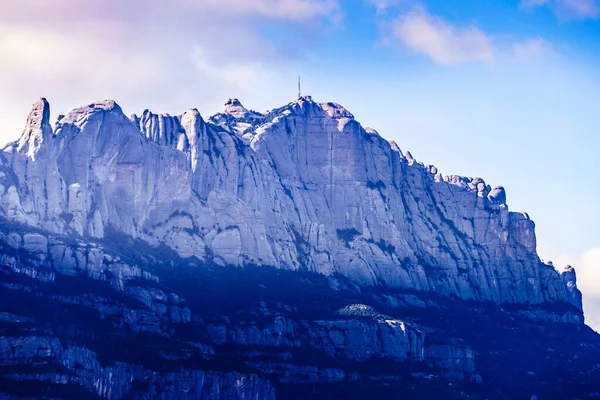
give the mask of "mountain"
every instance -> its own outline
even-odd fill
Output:
[[[0,155],[0,238],[1,292],[0,383],[6,396],[133,398],[268,398],[393,397],[400,389],[408,398],[449,397],[513,398],[525,396],[591,396],[600,392],[600,337],[584,324],[582,301],[573,267],[560,273],[537,257],[534,224],[526,213],[509,212],[505,189],[487,185],[483,179],[441,175],[433,165],[426,166],[372,129],[362,127],[348,110],[335,103],[317,103],[307,96],[265,114],[246,109],[237,99],[230,99],[219,114],[204,119],[195,108],[177,116],[146,111],[128,118],[114,101],[97,102],[76,109],[51,124],[49,104],[44,98],[35,103],[19,140],[6,146]]]

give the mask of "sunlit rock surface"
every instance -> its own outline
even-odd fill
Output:
[[[0,398],[62,398],[151,399],[396,398],[400,392],[419,398],[549,398],[558,394],[583,397],[600,390],[600,339],[584,323],[581,297],[573,267],[560,272],[537,257],[534,224],[526,213],[510,212],[504,187],[491,187],[481,177],[443,176],[435,166],[423,164],[372,129],[362,127],[348,110],[336,103],[319,103],[306,96],[265,114],[247,109],[236,99],[227,100],[222,112],[206,118],[193,108],[180,115],[156,114],[147,110],[128,119],[114,101],[97,102],[75,109],[50,125],[50,106],[44,98],[35,103],[19,140],[6,146],[0,155]]]
[[[0,211],[4,217],[56,233],[104,239],[109,228],[156,245],[163,242],[181,255],[225,265],[264,265],[293,270],[304,269],[327,275],[340,274],[363,286],[383,285],[389,287],[429,291],[465,299],[534,304],[567,300],[566,288],[558,273],[542,264],[536,254],[534,224],[526,214],[509,212],[505,190],[501,187],[490,188],[483,179],[454,176],[442,177],[434,166],[424,166],[370,129],[365,131],[348,110],[335,103],[317,103],[307,96],[267,114],[251,113],[236,99],[227,101],[224,112],[205,121],[195,108],[179,116],[145,113],[128,119],[114,101],[97,102],[74,110],[50,128],[48,103],[43,99],[34,105],[21,139],[3,150]],[[239,123],[248,125],[240,134]]]

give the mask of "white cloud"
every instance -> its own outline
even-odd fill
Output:
[[[98,99],[115,98],[127,93],[137,93],[146,92],[147,87],[153,82],[160,83],[167,72],[158,53],[136,48],[118,40],[119,35],[112,36],[105,32],[110,32],[109,24],[99,28],[89,23],[84,31],[74,30],[70,32],[44,27],[3,24],[0,28],[0,145],[17,138],[23,128],[26,116],[32,103],[37,99],[44,96],[49,97],[53,104],[62,105],[56,109],[63,113],[70,108]]]
[[[522,0],[521,7],[525,9],[531,9],[537,7],[547,6],[550,7],[557,17],[564,19],[583,19],[590,18],[594,19],[600,17],[600,2],[597,0]]]
[[[242,63],[232,63],[220,64],[213,61],[202,48],[197,46],[194,49],[191,56],[192,62],[198,72],[218,86],[225,87],[235,87],[239,90],[248,91],[254,88],[268,86],[272,83],[280,78],[279,72],[266,68],[258,61],[254,61]]]
[[[312,23],[319,18],[324,18],[338,21],[341,17],[341,10],[337,0],[254,0],[250,1],[246,0],[187,0],[196,3],[199,8],[203,8],[212,11],[224,11],[230,14],[239,15],[246,17],[254,16],[258,16],[285,21],[290,21],[302,23]]]
[[[557,54],[552,45],[542,38],[538,37],[513,44],[513,50],[514,56],[518,59],[532,59],[551,56],[555,56]]]
[[[281,82],[291,76],[297,76],[296,61],[306,47],[338,23],[342,17],[339,0],[174,0],[167,5],[161,0],[147,0],[141,8],[137,2],[106,0],[99,8],[94,0],[21,0],[12,2],[0,1],[0,145],[18,137],[30,106],[36,99],[43,96],[48,98],[54,111],[66,112],[73,107],[98,99],[113,98],[134,112],[149,107],[158,112],[181,112],[192,106],[215,112],[227,98],[250,96],[264,103],[267,97],[276,102],[286,88]],[[276,88],[269,93],[258,90],[262,85]],[[289,99],[293,98],[294,88],[291,82]]]
[[[380,14],[384,13],[390,8],[398,6],[402,4],[403,0],[368,0],[368,3],[375,7],[378,14]]]
[[[46,29],[22,28],[15,26],[0,27],[0,52],[3,56],[0,62],[0,80],[4,87],[15,85],[19,86],[23,83],[14,78],[45,79],[62,84],[69,83],[73,85],[86,84],[91,86],[104,85],[109,82],[130,87],[159,77],[162,72],[158,58],[149,52],[132,52],[127,48],[119,45],[88,26],[89,37]],[[95,36],[96,40],[88,40]]]
[[[98,7],[96,0],[46,0],[42,2],[35,0],[21,0],[12,2],[0,2],[0,20],[3,14],[7,19],[15,21],[24,20],[43,20],[50,17],[63,20],[82,19],[108,19],[146,17],[154,14],[164,18],[174,14],[187,20],[184,10],[191,14],[196,20],[210,21],[240,18],[252,19],[259,18],[286,21],[292,21],[305,24],[314,24],[315,20],[320,18],[337,19],[341,17],[341,8],[338,0],[173,0],[167,4],[159,0],[147,0],[141,8],[137,2],[127,2],[115,0],[107,0],[102,3],[102,7]]]
[[[398,15],[389,22],[380,23],[384,44],[399,44],[410,51],[429,57],[434,62],[445,65],[453,65],[467,63],[482,63],[489,64],[546,59],[557,54],[550,43],[540,37],[530,38],[519,41],[510,41],[504,37],[501,43],[493,36],[474,25],[456,25],[438,16],[432,15],[422,6],[415,6],[411,11]]]
[[[596,18],[600,16],[600,8],[597,0],[564,0],[560,2],[562,6],[569,10],[573,12],[576,17],[583,18]]]
[[[436,62],[443,64],[457,64],[467,62],[484,62],[488,63],[494,60],[495,52],[489,37],[476,26],[455,26],[440,18],[429,14],[424,8],[419,7],[408,13],[399,16],[391,24],[391,35],[410,50],[426,55]]]
[[[595,297],[600,299],[600,247],[594,248],[587,251],[580,257],[580,264],[576,269],[578,277],[578,285],[587,296]]]

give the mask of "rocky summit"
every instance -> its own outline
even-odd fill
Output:
[[[379,398],[579,399],[600,397],[600,336],[585,325],[575,271],[571,266],[560,272],[537,257],[534,224],[526,213],[509,211],[507,192],[476,177],[442,176],[433,165],[425,165],[370,128],[363,128],[350,112],[337,103],[317,103],[309,95],[266,113],[246,109],[238,99],[228,99],[221,113],[205,118],[195,108],[176,116],[146,111],[128,118],[114,101],[99,101],[76,109],[51,124],[49,103],[43,98],[34,104],[21,137],[0,152],[0,397],[68,399],[276,399]]]

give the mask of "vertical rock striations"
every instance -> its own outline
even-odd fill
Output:
[[[396,398],[399,393],[421,398],[517,398],[588,397],[598,389],[600,340],[583,322],[582,298],[571,266],[560,273],[537,257],[535,226],[527,214],[509,211],[504,187],[492,187],[479,177],[442,176],[435,166],[423,164],[372,129],[362,127],[348,110],[335,103],[317,103],[305,97],[264,114],[248,110],[236,99],[229,99],[221,113],[205,118],[194,108],[178,116],[148,112],[128,119],[114,101],[94,102],[60,117],[52,129],[48,104],[43,98],[34,105],[21,138],[0,151],[0,398],[39,398],[237,399],[310,398],[321,396],[341,398]]]
[[[574,305],[577,309],[582,310],[582,294],[577,287],[577,281],[575,269],[569,265],[561,272],[561,277],[564,283],[567,290],[567,301]]]
[[[224,112],[205,120],[195,108],[179,116],[159,115],[146,111],[139,117],[126,118],[114,101],[97,102],[74,110],[57,122],[54,134],[49,124],[49,106],[44,99],[35,104],[20,141],[6,147],[0,159],[0,216],[52,232],[99,239],[118,232],[157,245],[164,243],[181,255],[223,265],[265,265],[294,270],[307,270],[330,276],[339,274],[361,285],[434,292],[446,296],[500,303],[537,304],[571,301],[572,295],[557,272],[543,264],[537,256],[534,224],[526,214],[509,212],[504,187],[491,188],[483,179],[454,176],[442,177],[435,167],[423,165],[371,129],[365,130],[344,107],[335,103],[317,103],[305,97],[264,115],[245,109],[237,99],[227,101]]]

